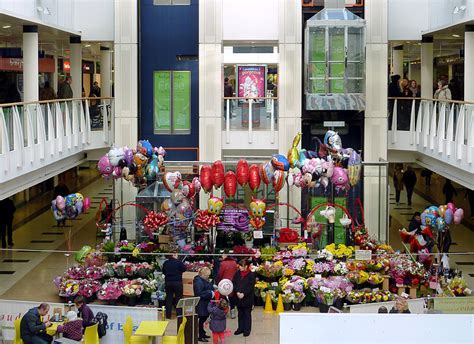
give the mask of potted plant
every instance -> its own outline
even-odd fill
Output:
[[[294,294],[290,292],[282,294],[283,306],[285,311],[290,311],[292,308],[292,303],[294,299]]]
[[[123,287],[122,292],[126,299],[127,305],[130,306],[135,306],[137,302],[138,297],[139,298],[143,291],[143,286],[141,282],[142,281],[138,279],[136,280],[132,280],[127,284]]]
[[[295,291],[294,293],[293,302],[293,310],[298,311],[300,311],[302,306],[302,303],[305,297],[306,296],[304,292],[299,292]]]

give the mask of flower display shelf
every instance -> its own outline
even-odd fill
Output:
[[[408,294],[410,298],[413,299],[417,298],[417,287],[402,285],[397,285],[397,293],[398,295],[402,295],[404,293]],[[408,293],[407,292],[408,290]]]

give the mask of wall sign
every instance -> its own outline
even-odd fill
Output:
[[[154,133],[169,132],[171,129],[171,72],[167,71],[158,71],[154,73]]]

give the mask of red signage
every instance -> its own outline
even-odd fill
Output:
[[[16,71],[21,72],[23,69],[23,58],[10,58],[0,57],[0,71]],[[54,58],[39,58],[39,72],[44,73],[54,73],[55,69]]]
[[[70,61],[63,61],[63,70],[65,73],[70,72]]]

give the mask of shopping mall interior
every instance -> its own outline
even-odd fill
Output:
[[[0,340],[4,343],[199,343],[311,343],[315,342],[414,343],[445,343],[456,332],[458,343],[474,343],[474,219],[474,78],[474,0],[21,0],[0,0]],[[349,335],[369,322],[375,325],[359,339],[336,335],[344,325]],[[76,311],[81,319],[79,338],[70,337]],[[88,324],[81,304],[84,300],[95,316]],[[378,313],[412,313],[399,316]]]

